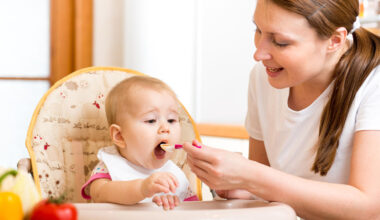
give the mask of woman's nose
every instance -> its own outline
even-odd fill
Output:
[[[267,46],[265,42],[258,42],[256,45],[256,50],[253,57],[256,61],[260,61],[267,60],[271,59],[272,57],[267,48]]]

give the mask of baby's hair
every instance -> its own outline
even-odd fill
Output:
[[[177,100],[176,94],[174,92],[167,84],[160,80],[156,78],[148,76],[133,76],[123,80],[114,86],[108,94],[106,98],[105,107],[106,114],[107,120],[109,125],[115,124],[117,121],[116,114],[121,106],[120,104],[125,105],[126,99],[130,93],[130,90],[137,87],[141,88],[141,87],[154,90],[159,92],[164,91],[168,92],[170,94]]]

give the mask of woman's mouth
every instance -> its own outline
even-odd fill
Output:
[[[161,142],[155,147],[154,151],[154,155],[155,155],[157,159],[164,159],[165,157],[166,151],[162,149],[160,145],[162,144],[166,144],[165,142]]]
[[[279,75],[280,73],[284,68],[280,68],[266,67],[266,71],[269,76],[271,77],[275,77]]]

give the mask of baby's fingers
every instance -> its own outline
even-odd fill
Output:
[[[179,205],[179,200],[177,196],[173,195],[167,195],[167,198],[169,203],[170,209],[174,209],[175,207]]]
[[[162,193],[169,193],[170,191],[169,192],[169,187],[165,185],[159,184],[156,184],[152,185],[151,191],[153,192],[153,194],[164,192]]]
[[[166,210],[170,209],[170,203],[169,205],[168,197],[164,195],[162,195],[161,198],[163,209]]]
[[[173,193],[177,192],[176,191],[176,189],[179,185],[177,178],[174,176],[170,176],[170,178],[168,182],[170,191]]]
[[[155,196],[154,198],[153,196],[152,202],[156,203],[158,206],[162,206],[162,201],[160,196]]]
[[[168,188],[172,193],[175,193],[176,189],[177,188],[179,184],[177,178],[174,176],[170,174],[168,174],[168,175],[164,177],[166,178],[161,178],[157,183],[163,186]]]
[[[180,202],[179,203],[179,199],[178,196],[173,196],[174,200],[174,205],[177,206],[178,206]]]
[[[175,204],[173,196],[169,195],[167,197],[170,209],[173,209],[175,206]]]

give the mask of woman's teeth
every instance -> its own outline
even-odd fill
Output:
[[[283,69],[281,68],[273,68],[267,67],[268,71],[271,72],[277,72]]]

